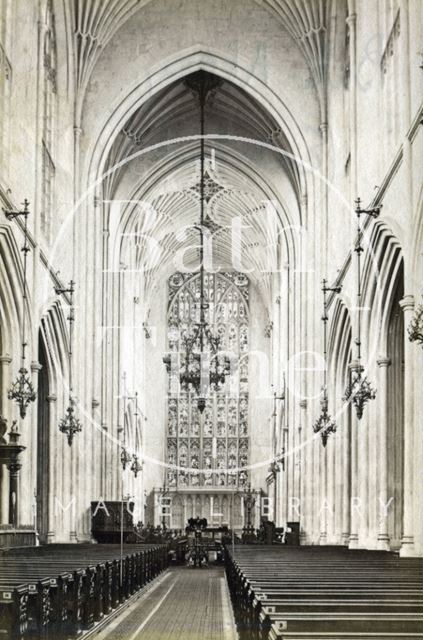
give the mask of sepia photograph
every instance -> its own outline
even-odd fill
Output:
[[[423,0],[0,0],[0,640],[423,640]]]

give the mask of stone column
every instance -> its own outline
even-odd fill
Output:
[[[307,419],[307,403],[305,400],[300,402],[300,406],[302,410],[301,415],[300,432],[300,440],[302,447],[299,452],[300,476],[301,481],[299,498],[300,524],[300,538],[301,544],[306,544],[310,535],[310,520],[308,516],[308,506],[310,503],[311,490],[312,490],[310,479],[311,475],[308,471],[309,467],[310,451],[313,445],[308,441],[308,435],[307,428],[308,424]]]
[[[388,368],[392,361],[387,357],[381,357],[376,361],[379,367],[378,386],[378,421],[379,441],[378,446],[379,456],[378,460],[379,480],[379,495],[381,505],[386,505],[389,499],[388,490]],[[381,550],[389,550],[388,518],[383,516],[383,509],[380,509],[379,522],[379,528],[377,540],[377,547]]]
[[[15,462],[8,465],[10,479],[9,484],[9,524],[17,528],[19,525],[19,481],[18,483],[19,476],[19,472],[21,468],[21,464]]]
[[[350,484],[351,474],[351,448],[350,444],[351,434],[351,413],[349,408],[344,407],[341,418],[342,458],[342,486],[341,490],[342,496],[342,544],[347,547],[350,539],[351,498],[351,488]]]
[[[12,361],[11,357],[7,355],[2,355],[0,358],[0,365],[2,385],[0,391],[0,415],[7,420],[10,418],[9,411],[9,401],[7,397],[8,386],[10,378],[8,368]],[[9,476],[6,465],[0,464],[0,524],[8,524],[9,520],[8,512],[9,494]]]
[[[360,508],[356,501],[359,499],[358,490],[358,435],[359,421],[356,416],[355,409],[351,402],[351,500],[349,548],[358,548],[359,533],[358,535],[359,529]],[[350,374],[351,376],[357,370],[358,364],[355,360],[349,364]]]
[[[404,340],[404,448],[404,483],[403,530],[402,545],[400,551],[400,556],[414,556],[414,522],[413,518],[414,504],[413,498],[414,494],[414,373],[414,351],[415,347],[408,339],[407,329],[412,318],[414,309],[414,296],[408,294],[399,302],[404,312],[404,327],[405,331]]]
[[[277,489],[278,481],[278,472],[276,468],[275,469],[273,473],[273,520],[275,524],[276,525],[278,521],[278,506],[277,502],[278,498],[278,493]]]
[[[9,401],[7,397],[9,377],[8,368],[12,361],[12,358],[8,355],[2,355],[0,358],[0,365],[2,386],[0,392],[0,404],[1,408],[0,413],[4,416],[2,417],[9,418],[7,409]]]
[[[346,20],[349,30],[350,75],[350,118],[351,154],[351,176],[350,180],[352,196],[356,198],[357,188],[357,84],[357,70],[356,39],[356,23],[357,17],[356,13],[351,12],[348,16]]]
[[[182,524],[182,528],[183,530],[186,525],[187,521],[187,496],[185,495],[184,494],[182,498],[183,502],[183,513]]]
[[[318,442],[318,453],[320,473],[320,489],[319,493],[320,501],[318,506],[319,522],[319,544],[324,546],[327,542],[327,510],[324,508],[327,500],[327,484],[328,468],[327,447],[323,447],[319,437]]]
[[[152,494],[153,492],[153,519],[152,523],[156,528],[160,523],[160,494],[161,496],[159,489],[155,488],[154,488]]]
[[[102,437],[100,425],[99,407],[100,403],[97,398],[93,398],[91,403],[92,415],[92,440],[91,451],[93,458],[98,457],[99,460],[102,460],[102,450],[101,441]],[[96,499],[101,494],[100,485],[100,481],[101,469],[96,469],[93,480],[92,492],[90,498],[91,499]]]
[[[259,489],[255,491],[256,500],[254,512],[254,525],[256,529],[258,529],[260,525],[261,517],[261,512],[262,494],[260,489]]]
[[[415,426],[414,417],[414,359],[415,345],[409,342],[407,330],[414,311],[414,295],[405,295],[400,304],[404,313],[404,422],[404,480],[403,533],[400,552],[401,556],[415,556],[414,539],[414,521],[413,517],[415,488],[414,483],[414,430]],[[401,81],[401,112],[402,118],[401,127],[403,150],[404,201],[404,209],[408,214],[410,221],[414,210],[413,195],[414,191],[412,151],[412,144],[407,134],[412,121],[411,96],[409,0],[400,0],[401,20],[401,32],[399,40],[399,47],[401,71],[400,77]],[[406,245],[410,253],[414,243],[414,232],[413,225],[409,222],[407,226],[409,231]],[[414,277],[411,262],[405,262],[405,282],[412,282]]]
[[[8,524],[9,519],[8,514],[8,508],[9,486],[9,479],[6,465],[0,463],[0,524]]]
[[[409,0],[400,0],[400,18],[401,20],[399,44],[400,60],[401,72],[400,76],[401,82],[401,89],[400,93],[401,101],[401,116],[402,114],[401,131],[405,135],[411,123],[411,85],[410,70],[411,66],[410,51],[410,27],[409,23],[410,17]]]
[[[48,485],[48,525],[46,539],[47,543],[51,543],[54,542],[55,536],[55,518],[54,514],[55,504],[55,492],[59,483],[59,479],[58,474],[59,470],[56,458],[53,454],[55,449],[56,437],[55,427],[57,423],[57,416],[56,407],[57,395],[48,395],[46,399],[49,404],[49,409],[48,413],[49,421],[49,440],[48,455],[49,459],[48,468],[48,477],[47,481]]]
[[[25,520],[25,524],[32,522],[33,498],[37,484],[37,467],[38,445],[38,400],[31,404],[25,421],[22,427],[24,444],[28,446],[22,461],[25,465],[22,472],[22,480],[25,484],[30,477],[30,485],[21,496],[20,505],[20,514]],[[38,361],[32,361],[30,366],[32,383],[38,393],[38,385],[39,373],[43,367]],[[30,420],[30,432],[27,431],[29,425],[25,422]]]

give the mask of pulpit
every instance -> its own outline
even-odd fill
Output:
[[[104,501],[100,500],[91,502],[91,523],[92,535],[95,540],[100,543],[119,543],[123,532],[123,540],[126,541],[129,535],[134,532],[133,513],[134,503],[127,501]]]
[[[8,495],[1,505],[1,509],[8,524],[4,524],[0,525],[0,547],[6,547],[29,546],[35,545],[37,540],[34,525],[21,525],[19,521],[19,475],[21,467],[20,458],[21,452],[25,450],[25,447],[19,444],[20,435],[18,431],[16,421],[14,421],[8,434],[10,440],[6,440],[7,423],[6,419],[0,416],[0,466],[4,465],[9,474],[9,488]]]

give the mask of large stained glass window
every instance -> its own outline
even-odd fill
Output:
[[[221,338],[220,349],[234,354],[234,361],[237,365],[232,376],[219,391],[210,392],[203,415],[198,411],[195,391],[175,391],[175,382],[169,373],[167,424],[167,483],[170,488],[197,487],[245,487],[248,482],[249,445],[248,424],[249,399],[248,394],[249,304],[249,281],[245,275],[235,272],[204,274],[204,296],[207,303],[206,318],[214,334]],[[180,340],[186,333],[190,334],[194,325],[199,322],[200,279],[199,275],[176,273],[169,278],[168,319],[168,340],[170,353],[184,351]]]

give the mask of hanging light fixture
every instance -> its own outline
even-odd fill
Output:
[[[75,320],[74,311],[74,301],[73,299],[75,287],[75,282],[71,280],[68,288],[60,288],[56,287],[55,291],[57,295],[65,294],[69,294],[69,349],[68,353],[69,363],[69,391],[68,406],[64,417],[59,424],[59,430],[67,436],[69,446],[71,447],[75,434],[82,430],[82,425],[75,413],[75,400],[73,396],[73,325]]]
[[[121,450],[121,455],[120,457],[123,470],[125,470],[127,465],[131,462],[131,457],[124,444]]]
[[[133,472],[135,477],[137,477],[139,472],[142,470],[142,465],[139,461],[138,455],[135,452],[132,457],[131,471]]]
[[[327,375],[327,368],[326,364],[327,358],[327,324],[328,320],[327,309],[327,292],[341,293],[341,286],[328,287],[326,278],[322,280],[323,303],[323,314],[321,319],[323,324],[323,337],[324,359],[325,364],[324,369],[324,383],[322,387],[320,405],[321,403],[321,412],[313,427],[315,433],[321,433],[322,443],[325,448],[329,435],[336,432],[336,423],[331,417],[328,411]]]
[[[135,411],[134,415],[135,425],[135,451],[132,456],[132,463],[130,468],[133,473],[136,478],[142,469],[142,464],[139,460],[138,452],[140,447],[140,441],[138,429],[138,392],[135,392]]]
[[[29,203],[25,198],[22,211],[4,211],[7,219],[12,220],[20,216],[24,216],[24,244],[22,248],[23,256],[23,278],[22,301],[22,332],[21,355],[21,364],[17,378],[8,391],[8,399],[14,401],[18,404],[21,418],[24,419],[26,415],[28,405],[36,400],[36,393],[30,378],[30,375],[25,365],[25,352],[27,344],[26,339],[26,316],[27,294],[27,255],[29,251],[27,222],[29,213],[28,207]]]
[[[225,354],[220,353],[221,341],[218,336],[214,336],[209,324],[206,320],[206,312],[209,308],[209,303],[205,300],[204,285],[204,227],[209,224],[209,219],[205,220],[204,210],[205,206],[205,119],[204,114],[206,102],[210,94],[214,92],[221,83],[221,79],[202,71],[193,74],[186,79],[186,84],[198,98],[200,109],[200,219],[198,228],[200,236],[200,285],[199,322],[182,337],[183,348],[178,365],[178,375],[181,388],[185,391],[194,390],[198,398],[197,403],[198,410],[203,414],[206,404],[206,399],[210,390],[218,390],[225,382],[226,378],[230,373],[230,360]],[[173,373],[171,354],[167,354],[163,359],[168,373]]]
[[[366,215],[375,219],[379,216],[381,206],[365,209],[361,208],[361,202],[359,197],[356,201],[357,229],[357,237],[354,251],[355,250],[357,257],[357,338],[354,340],[357,347],[357,365],[351,370],[350,379],[345,392],[344,401],[352,402],[356,409],[357,418],[361,419],[363,415],[363,411],[366,404],[369,400],[374,400],[376,396],[376,392],[372,387],[367,377],[363,375],[364,369],[361,363],[361,312],[362,308],[361,271],[361,254],[364,250],[362,244],[361,216]]]

